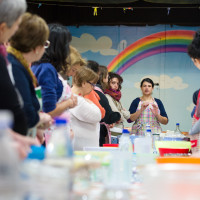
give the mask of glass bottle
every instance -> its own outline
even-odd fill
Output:
[[[174,132],[175,136],[178,137],[184,137],[184,136],[180,130],[179,124],[180,125],[179,123],[176,123],[176,128]]]

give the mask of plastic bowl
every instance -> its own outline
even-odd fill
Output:
[[[187,141],[155,141],[155,145],[158,151],[159,148],[174,149],[189,149],[190,151],[191,147],[191,142]]]
[[[190,141],[190,138],[186,137],[169,137],[167,136],[163,138],[163,141]]]
[[[158,148],[159,150],[160,156],[165,156],[167,154],[188,154],[190,150],[189,148]]]
[[[120,145],[118,144],[103,144],[103,147],[118,147]]]

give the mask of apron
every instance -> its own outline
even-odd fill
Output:
[[[199,102],[200,98],[200,91],[199,91],[197,99],[196,110],[195,108],[194,118],[197,120],[199,120],[200,116],[200,100]]]
[[[72,93],[71,90],[71,89],[66,80],[63,79],[60,75],[59,73],[58,76],[58,77],[61,81],[63,86],[63,90],[61,96],[58,101],[57,103],[63,102],[64,101],[70,98]],[[52,126],[45,130],[45,139],[46,145],[47,145],[50,139],[52,134],[55,129],[55,127],[53,124]],[[65,111],[59,116],[58,117],[66,118],[68,123],[70,122],[70,115],[67,109],[66,111]],[[66,133],[70,133],[70,126],[67,126],[66,129]]]
[[[190,135],[190,139],[192,148],[192,153],[195,153],[200,151],[200,141],[199,139],[200,135],[200,131],[199,133],[192,135]],[[200,91],[199,91],[197,99],[197,102],[195,112],[193,116],[192,123],[192,127],[199,119],[200,121],[199,117],[200,119]]]
[[[192,149],[192,153],[196,153],[199,152],[199,148],[200,144],[199,143],[199,139],[200,133],[196,133],[198,134],[190,135],[189,134]],[[192,121],[192,126],[199,120],[195,119],[197,118],[193,116]]]
[[[154,102],[149,104],[149,106],[143,111],[139,117],[135,122],[132,127],[132,133],[136,135],[140,135],[144,136],[145,134],[146,128],[146,124],[149,124],[151,129],[151,132],[154,133],[161,133],[162,130],[159,122],[150,109],[153,106],[150,104],[154,104],[158,106],[156,101],[154,99]],[[136,112],[137,111],[141,109],[142,101],[139,102]],[[160,111],[158,108],[158,112],[160,113]]]

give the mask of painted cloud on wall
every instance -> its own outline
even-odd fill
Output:
[[[148,77],[148,78],[152,79],[154,83],[159,83],[160,90],[161,89],[169,89],[182,90],[186,88],[188,88],[188,84],[184,83],[183,82],[182,78],[178,76],[175,76],[171,78],[171,77],[167,75],[163,75],[163,74],[159,76],[151,75],[142,77],[141,80]],[[133,85],[137,88],[140,88],[140,82],[137,82]]]
[[[118,49],[119,52],[123,51],[127,46],[127,41],[125,40],[121,40],[119,44],[117,49]]]
[[[185,109],[188,110],[189,112],[193,112],[192,111],[194,107],[194,104],[192,103]]]
[[[117,55],[119,52],[115,49],[110,48],[113,46],[112,41],[109,37],[105,36],[99,37],[97,40],[93,35],[86,33],[85,33],[81,35],[79,39],[79,37],[74,37],[73,35],[71,45],[78,49],[78,50],[80,53],[84,53],[88,51],[91,51],[95,53],[99,52],[101,54],[105,56],[110,55]]]

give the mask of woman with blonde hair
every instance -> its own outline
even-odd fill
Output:
[[[70,46],[70,53],[68,57],[67,56],[67,61],[68,65],[66,75],[67,73],[68,78],[70,76],[74,77],[76,73],[76,71],[82,67],[87,65],[87,64],[86,60],[82,58],[82,57],[78,51],[77,49],[72,46]]]
[[[15,85],[20,93],[24,103],[24,109],[26,116],[28,120],[29,134],[36,135],[36,128],[43,129],[48,128],[51,123],[51,117],[47,114],[43,113],[39,113],[40,106],[38,100],[36,96],[34,87],[38,86],[37,85],[37,80],[32,72],[30,68],[30,63],[39,60],[42,56],[46,48],[48,48],[50,44],[48,40],[49,32],[48,26],[44,20],[40,17],[29,13],[25,13],[22,17],[22,20],[19,26],[18,30],[15,34],[10,40],[10,45],[7,49],[9,62],[12,64],[12,70],[14,78]],[[43,141],[43,131],[38,130],[38,134],[41,144]]]
[[[97,83],[100,88],[104,91],[108,86],[108,76],[109,78],[108,74],[108,70],[106,66],[100,65],[99,68],[99,79]]]
[[[75,136],[74,147],[75,150],[83,150],[83,147],[89,146],[98,147],[99,145],[99,133],[100,125],[99,123],[101,119],[101,113],[98,107],[92,102],[84,97],[86,95],[90,93],[93,89],[94,85],[97,81],[99,76],[90,69],[85,67],[81,67],[76,73],[73,79],[73,85],[72,90],[73,94],[77,96],[78,100],[78,105],[75,107],[69,110],[71,117],[71,127],[74,132]]]

